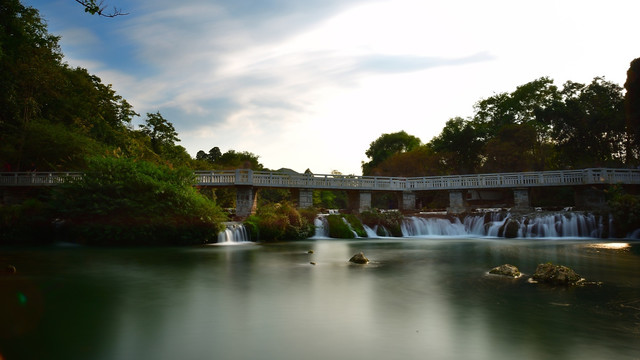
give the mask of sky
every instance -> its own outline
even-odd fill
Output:
[[[341,173],[361,175],[361,162],[370,160],[364,155],[371,143],[383,134],[404,131],[426,143],[439,134],[449,118],[473,116],[473,104],[500,92],[512,92],[518,86],[547,75],[559,86],[568,80],[589,84],[597,75],[623,87],[631,60],[640,57],[637,21],[640,5],[638,0],[540,0],[536,1],[460,0],[104,0],[109,9],[116,7],[129,15],[109,18],[88,15],[74,0],[23,0],[24,4],[38,8],[51,33],[61,36],[60,44],[67,64],[86,68],[124,97],[142,117],[134,119],[136,127],[146,119],[145,114],[158,111],[175,126],[182,144],[194,158],[198,150],[247,151],[259,156],[259,161],[269,169],[289,168],[302,173],[308,168],[315,174]]]

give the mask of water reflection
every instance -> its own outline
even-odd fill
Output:
[[[640,256],[637,243],[630,243],[622,250],[599,246],[604,242],[485,239],[385,239],[371,240],[321,240],[265,245],[163,249],[62,249],[6,250],[0,258],[15,264],[21,274],[14,278],[0,278],[1,289],[7,289],[12,280],[29,281],[41,296],[43,310],[36,327],[17,337],[0,336],[0,358],[13,359],[63,358],[68,359],[254,359],[314,359],[337,358],[368,359],[396,358],[415,359],[547,359],[634,359],[640,351]],[[558,288],[529,284],[525,279],[508,279],[486,275],[489,268],[511,262],[529,276],[539,263],[549,261],[570,266],[587,279],[604,282],[602,286]],[[373,261],[366,265],[350,264],[347,260],[361,250]]]

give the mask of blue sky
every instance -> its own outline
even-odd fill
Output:
[[[439,134],[448,118],[472,116],[474,102],[547,75],[560,87],[565,81],[589,82],[598,75],[623,86],[630,61],[639,56],[636,16],[640,10],[638,0],[591,1],[587,0],[541,0],[534,2],[491,0],[480,1],[380,0],[104,0],[130,14],[110,19],[87,15],[74,0],[29,0],[24,3],[36,7],[48,24],[50,33],[62,36],[61,45],[68,64],[87,68],[129,101],[142,116],[135,123],[142,123],[145,113],[159,111],[177,128],[182,144],[192,156],[216,146],[223,150],[249,151],[257,155],[265,166],[272,169],[287,167],[301,172],[309,168],[315,173],[339,172],[359,175],[369,144],[383,134],[404,130],[426,143]]]

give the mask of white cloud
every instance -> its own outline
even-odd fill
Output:
[[[635,15],[640,8],[636,1],[615,0],[605,3],[586,0],[542,0],[532,3],[497,0],[480,2],[467,0],[441,1],[405,0],[383,1],[275,0],[262,2],[185,0],[178,3],[167,0],[139,0],[131,3],[131,14],[110,29],[106,35],[69,22],[66,27],[68,46],[81,48],[92,42],[113,50],[114,58],[73,52],[72,57],[103,78],[142,113],[160,110],[178,128],[183,145],[192,153],[214,147],[255,152],[268,168],[288,167],[302,171],[308,167],[317,172],[360,173],[360,164],[370,143],[383,133],[405,130],[427,142],[440,131],[448,119],[455,116],[471,116],[473,103],[496,92],[513,91],[517,86],[542,76],[550,76],[559,84],[567,80],[587,82],[599,74],[622,85],[629,62],[635,57]]]

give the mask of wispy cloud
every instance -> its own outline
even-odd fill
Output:
[[[436,2],[416,0],[235,0],[132,0],[120,5],[132,15],[107,21],[86,15],[67,0],[54,0],[43,5],[53,17],[51,23],[62,32],[64,51],[70,61],[98,74],[143,113],[160,110],[177,127],[183,144],[191,153],[214,146],[257,152],[266,163],[279,162],[274,167],[302,167],[300,158],[320,160],[328,150],[334,163],[323,171],[357,169],[369,143],[382,133],[405,130],[427,141],[438,132],[450,116],[468,116],[473,102],[499,91],[507,91],[537,77],[562,75],[564,79],[586,81],[575,76],[609,75],[600,70],[616,62],[622,77],[630,60],[637,56],[625,36],[635,33],[630,7],[616,1],[606,6],[586,0],[541,0],[534,5],[499,0]],[[615,17],[615,27],[585,27]]]

